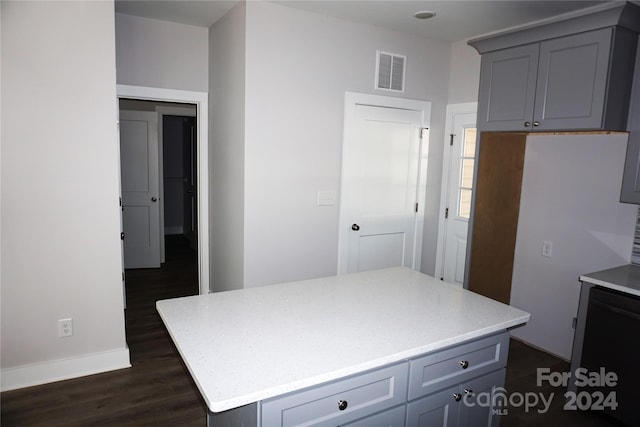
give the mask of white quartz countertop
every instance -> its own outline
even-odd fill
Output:
[[[635,295],[640,296],[640,266],[628,264],[622,266],[596,272],[583,275],[579,278],[580,281],[613,289]]]
[[[210,411],[220,412],[406,359],[526,323],[530,317],[528,313],[406,268],[388,269],[168,300],[158,301],[157,308],[175,344],[197,385]]]

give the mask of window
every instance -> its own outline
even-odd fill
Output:
[[[459,217],[469,219],[471,207],[471,200],[475,160],[476,139],[477,129],[475,128],[464,128],[464,133],[460,161],[460,173],[458,189],[458,210],[457,214]]]

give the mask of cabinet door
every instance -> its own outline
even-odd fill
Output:
[[[503,387],[506,373],[506,369],[501,369],[490,374],[465,382],[461,384],[461,394],[463,397],[459,406],[459,420],[458,427],[495,427],[499,425],[499,413],[502,408],[493,404],[503,405],[508,397]]]
[[[453,427],[457,426],[460,400],[460,386],[455,386],[433,394],[407,405],[407,426],[416,427]]]
[[[583,33],[542,42],[540,46],[540,51],[534,116],[535,131],[559,129],[567,130],[580,129],[599,129],[603,127],[604,113],[606,102],[609,62],[613,29],[607,28],[601,30]]]
[[[510,130],[522,131],[531,129],[534,107],[539,46],[538,43],[487,53],[482,56],[479,94],[478,117],[478,127],[481,131]]]
[[[347,424],[339,426],[341,427],[405,427],[405,418],[406,408],[404,405],[381,413]]]
[[[629,135],[625,164],[623,174],[620,201],[626,203],[640,204],[640,131],[631,131]]]
[[[627,126],[629,131],[629,135],[626,158],[623,175],[620,202],[640,204],[640,44],[638,44],[636,56],[634,80],[633,82],[631,96]]]

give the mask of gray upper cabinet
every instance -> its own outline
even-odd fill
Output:
[[[523,130],[526,122],[531,123],[533,117],[539,50],[539,44],[529,45],[491,52],[482,56],[478,119],[478,127],[484,130]]]
[[[482,131],[525,131],[529,132],[559,130],[625,130],[633,72],[637,34],[620,27],[610,27],[489,52],[482,56],[479,99],[478,126]]]
[[[620,202],[640,204],[640,44],[636,56],[636,63],[634,80],[628,118],[628,129],[629,133],[626,158],[622,181]]]
[[[548,131],[595,131],[599,130],[626,131],[633,81],[636,51],[640,29],[640,5],[628,2],[607,2],[572,15],[472,39],[467,43],[481,53],[481,66],[477,125],[480,131],[516,131],[525,132]]]

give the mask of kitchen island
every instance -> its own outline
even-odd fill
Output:
[[[157,309],[207,405],[209,425],[368,425],[411,425],[408,417],[447,417],[451,420],[467,416],[458,404],[465,394],[472,394],[466,383],[477,383],[476,391],[503,385],[508,345],[508,329],[526,323],[530,317],[528,313],[448,284],[408,268],[393,268],[381,270],[161,301],[157,301]],[[472,409],[482,410],[491,424],[491,408],[480,408],[476,404]]]

